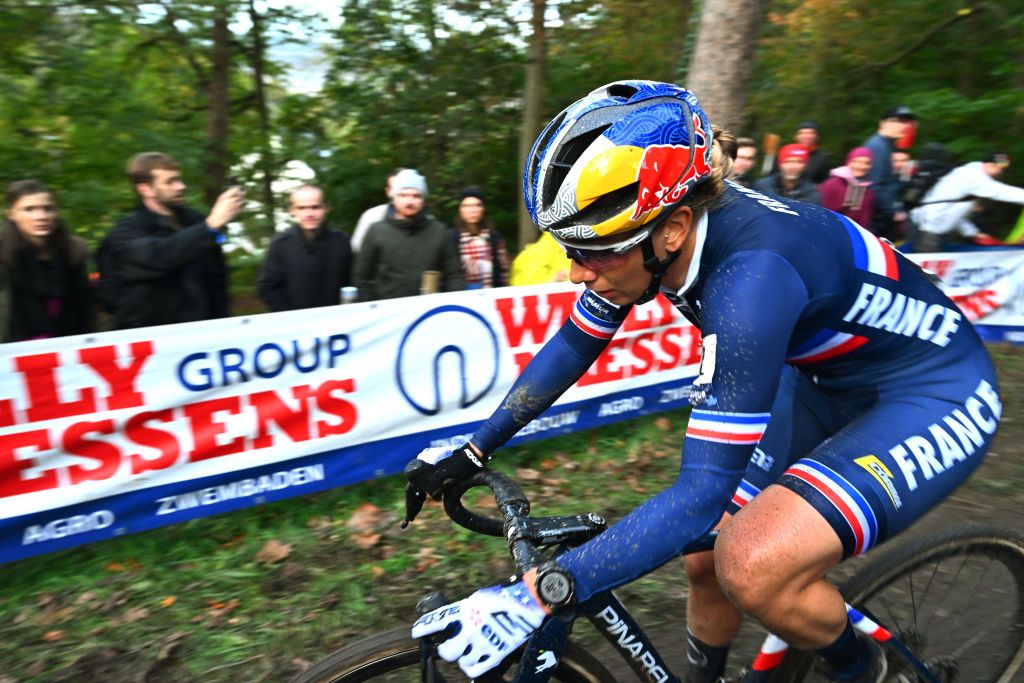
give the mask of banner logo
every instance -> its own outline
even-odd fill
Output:
[[[485,318],[474,310],[459,305],[448,305],[432,309],[416,320],[405,333],[399,347],[395,370],[397,386],[408,404],[423,415],[437,415],[454,394],[458,397],[457,406],[462,409],[472,406],[489,392],[497,380],[499,365],[499,350],[497,336]]]

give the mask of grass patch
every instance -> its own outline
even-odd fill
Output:
[[[479,537],[449,523],[438,504],[430,502],[412,528],[402,532],[397,526],[404,513],[403,482],[393,477],[207,518],[9,564],[0,579],[0,659],[5,665],[0,681],[131,680],[181,680],[200,675],[207,681],[283,680],[297,672],[302,660],[312,661],[351,638],[412,621],[417,597],[437,588],[457,598],[512,571],[503,540]],[[678,450],[687,412],[682,410],[508,449],[495,462],[498,468],[523,480],[533,498],[536,515],[597,511],[614,520],[673,479],[678,468]],[[259,559],[270,542],[284,554],[271,561]],[[487,506],[489,495],[482,490],[467,497],[471,503]],[[651,591],[639,583],[629,589],[638,596]]]
[[[404,511],[403,483],[395,477],[193,521],[6,565],[0,579],[0,683],[27,681],[176,681],[200,678],[205,681],[281,681],[343,643],[381,629],[411,624],[416,599],[439,588],[455,599],[512,571],[502,539],[478,537],[449,523],[439,505],[430,501],[411,530],[397,528]],[[538,516],[595,511],[614,521],[675,479],[688,410],[678,410],[502,451],[494,465],[525,483]],[[993,346],[1004,402],[1003,426],[989,458],[959,494],[1004,513],[1019,526],[1020,482],[1024,469],[1020,453],[1024,424],[1017,418],[1024,403],[1024,348]],[[669,624],[678,636],[687,588],[678,562],[618,591],[646,624]],[[486,505],[488,497],[483,491],[467,496],[471,504]],[[580,629],[585,642],[595,637]]]

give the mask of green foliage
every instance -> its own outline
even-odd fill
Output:
[[[915,146],[932,141],[945,143],[961,162],[972,161],[991,149],[1003,148],[1018,160],[1024,158],[1024,65],[1019,39],[1024,15],[1010,3],[964,3],[953,0],[907,0],[897,5],[861,0],[776,0],[771,5],[756,58],[752,92],[748,105],[748,125],[743,134],[779,133],[787,141],[799,120],[816,119],[821,125],[822,144],[838,160],[874,132],[881,113],[895,104],[909,104],[921,118]],[[1017,184],[1024,182],[1024,165],[1016,164],[1004,180]]]
[[[181,2],[163,5],[108,0],[85,3],[29,3],[0,13],[0,142],[0,185],[20,178],[35,177],[53,186],[64,217],[73,230],[95,243],[136,200],[123,172],[127,159],[138,152],[157,149],[173,154],[181,164],[192,204],[201,208],[209,152],[204,139],[208,113],[207,88],[209,77],[210,24],[217,4]],[[262,145],[254,109],[248,49],[240,42],[234,44],[230,129],[228,140],[229,164]],[[248,2],[222,2],[229,12],[244,11]],[[271,21],[295,20],[292,14],[267,13]],[[270,78],[281,72],[270,64]]]

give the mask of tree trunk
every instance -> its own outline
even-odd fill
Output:
[[[524,168],[533,143],[543,124],[542,117],[545,91],[546,69],[546,32],[544,22],[546,7],[546,0],[532,0],[532,16],[531,20],[532,32],[528,49],[524,98],[523,121],[520,136],[519,151],[520,171]],[[519,214],[518,245],[520,249],[536,239],[538,235],[523,202],[519,201]],[[516,196],[521,196],[521,189],[516,192]]]
[[[264,60],[265,50],[261,17],[255,6],[255,0],[249,0],[249,14],[252,24],[252,34],[253,42],[252,63],[254,87],[261,134],[261,143],[260,164],[262,179],[261,191],[263,198],[264,214],[266,218],[266,233],[271,236],[276,232],[275,219],[275,199],[272,187],[274,162],[270,141],[269,115],[264,84]]]
[[[712,123],[735,131],[739,130],[747,95],[754,50],[767,3],[766,0],[703,0],[696,41],[685,84],[697,97]]]
[[[211,70],[208,91],[209,114],[206,138],[206,157],[205,170],[206,180],[205,197],[208,205],[212,205],[225,186],[227,171],[227,149],[229,105],[230,49],[229,14],[226,4],[220,3],[213,21],[212,34]]]

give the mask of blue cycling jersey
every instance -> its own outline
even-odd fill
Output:
[[[829,521],[849,555],[861,553],[913,522],[966,478],[977,465],[992,439],[1001,411],[992,364],[972,326],[916,265],[845,217],[816,206],[766,196],[730,183],[720,204],[696,223],[696,246],[683,289],[661,292],[702,331],[703,359],[691,393],[692,411],[685,436],[679,479],[594,540],[563,555],[558,561],[574,575],[580,600],[629,581],[667,562],[716,524],[725,510],[736,511],[767,485],[777,483],[800,493]],[[497,411],[471,439],[483,452],[492,452],[550,405],[590,367],[629,312],[586,291],[567,321],[523,372]]]

